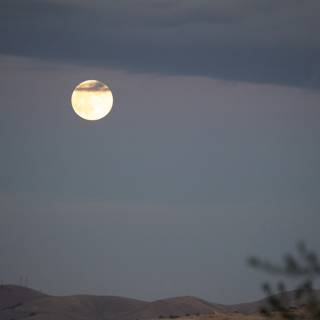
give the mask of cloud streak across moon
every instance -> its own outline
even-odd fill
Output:
[[[107,87],[107,86],[100,82],[95,80],[87,80],[80,85],[75,88],[75,91],[80,91],[99,92],[107,92],[111,90]]]

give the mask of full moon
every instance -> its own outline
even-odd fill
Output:
[[[111,111],[113,103],[113,96],[111,91],[108,86],[101,82],[96,80],[88,80],[79,84],[74,90],[72,94],[71,101],[72,106],[76,114],[82,118],[86,120],[92,120],[90,121],[98,120],[104,117]]]

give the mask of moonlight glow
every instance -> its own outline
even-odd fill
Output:
[[[75,112],[82,118],[86,120],[98,120],[104,117],[111,111],[113,103],[113,96],[111,91],[108,86],[99,81],[95,80],[88,80],[79,84],[74,90],[72,94],[71,100],[72,106]]]

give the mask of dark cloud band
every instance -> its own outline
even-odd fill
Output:
[[[234,81],[244,81],[262,83],[274,83],[287,85],[318,88],[320,84],[320,38],[316,30],[320,28],[319,10],[320,2],[316,0],[305,1],[291,0],[276,1],[230,0],[215,2],[203,0],[170,1],[149,0],[108,2],[97,1],[93,4],[71,1],[67,5],[60,1],[47,1],[31,0],[27,2],[15,0],[3,0],[0,5],[0,34],[2,41],[0,45],[0,53],[55,59],[78,64],[103,66],[138,72],[150,72],[179,75],[196,75]]]

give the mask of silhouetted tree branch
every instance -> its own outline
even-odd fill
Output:
[[[313,286],[316,279],[320,277],[320,264],[317,255],[306,247],[304,243],[300,242],[297,246],[297,255],[288,254],[284,258],[283,264],[277,265],[255,257],[251,257],[248,262],[253,267],[275,275],[282,276],[298,280],[298,284],[296,288],[293,292],[288,292],[285,283],[280,281],[276,286],[276,290],[268,283],[263,283],[263,290],[267,296],[267,306],[262,308],[261,312],[268,316],[272,316],[276,312],[280,313],[283,318],[291,320],[306,319],[320,319],[320,307],[319,294],[315,291]],[[301,312],[297,312],[296,307],[298,306]]]

